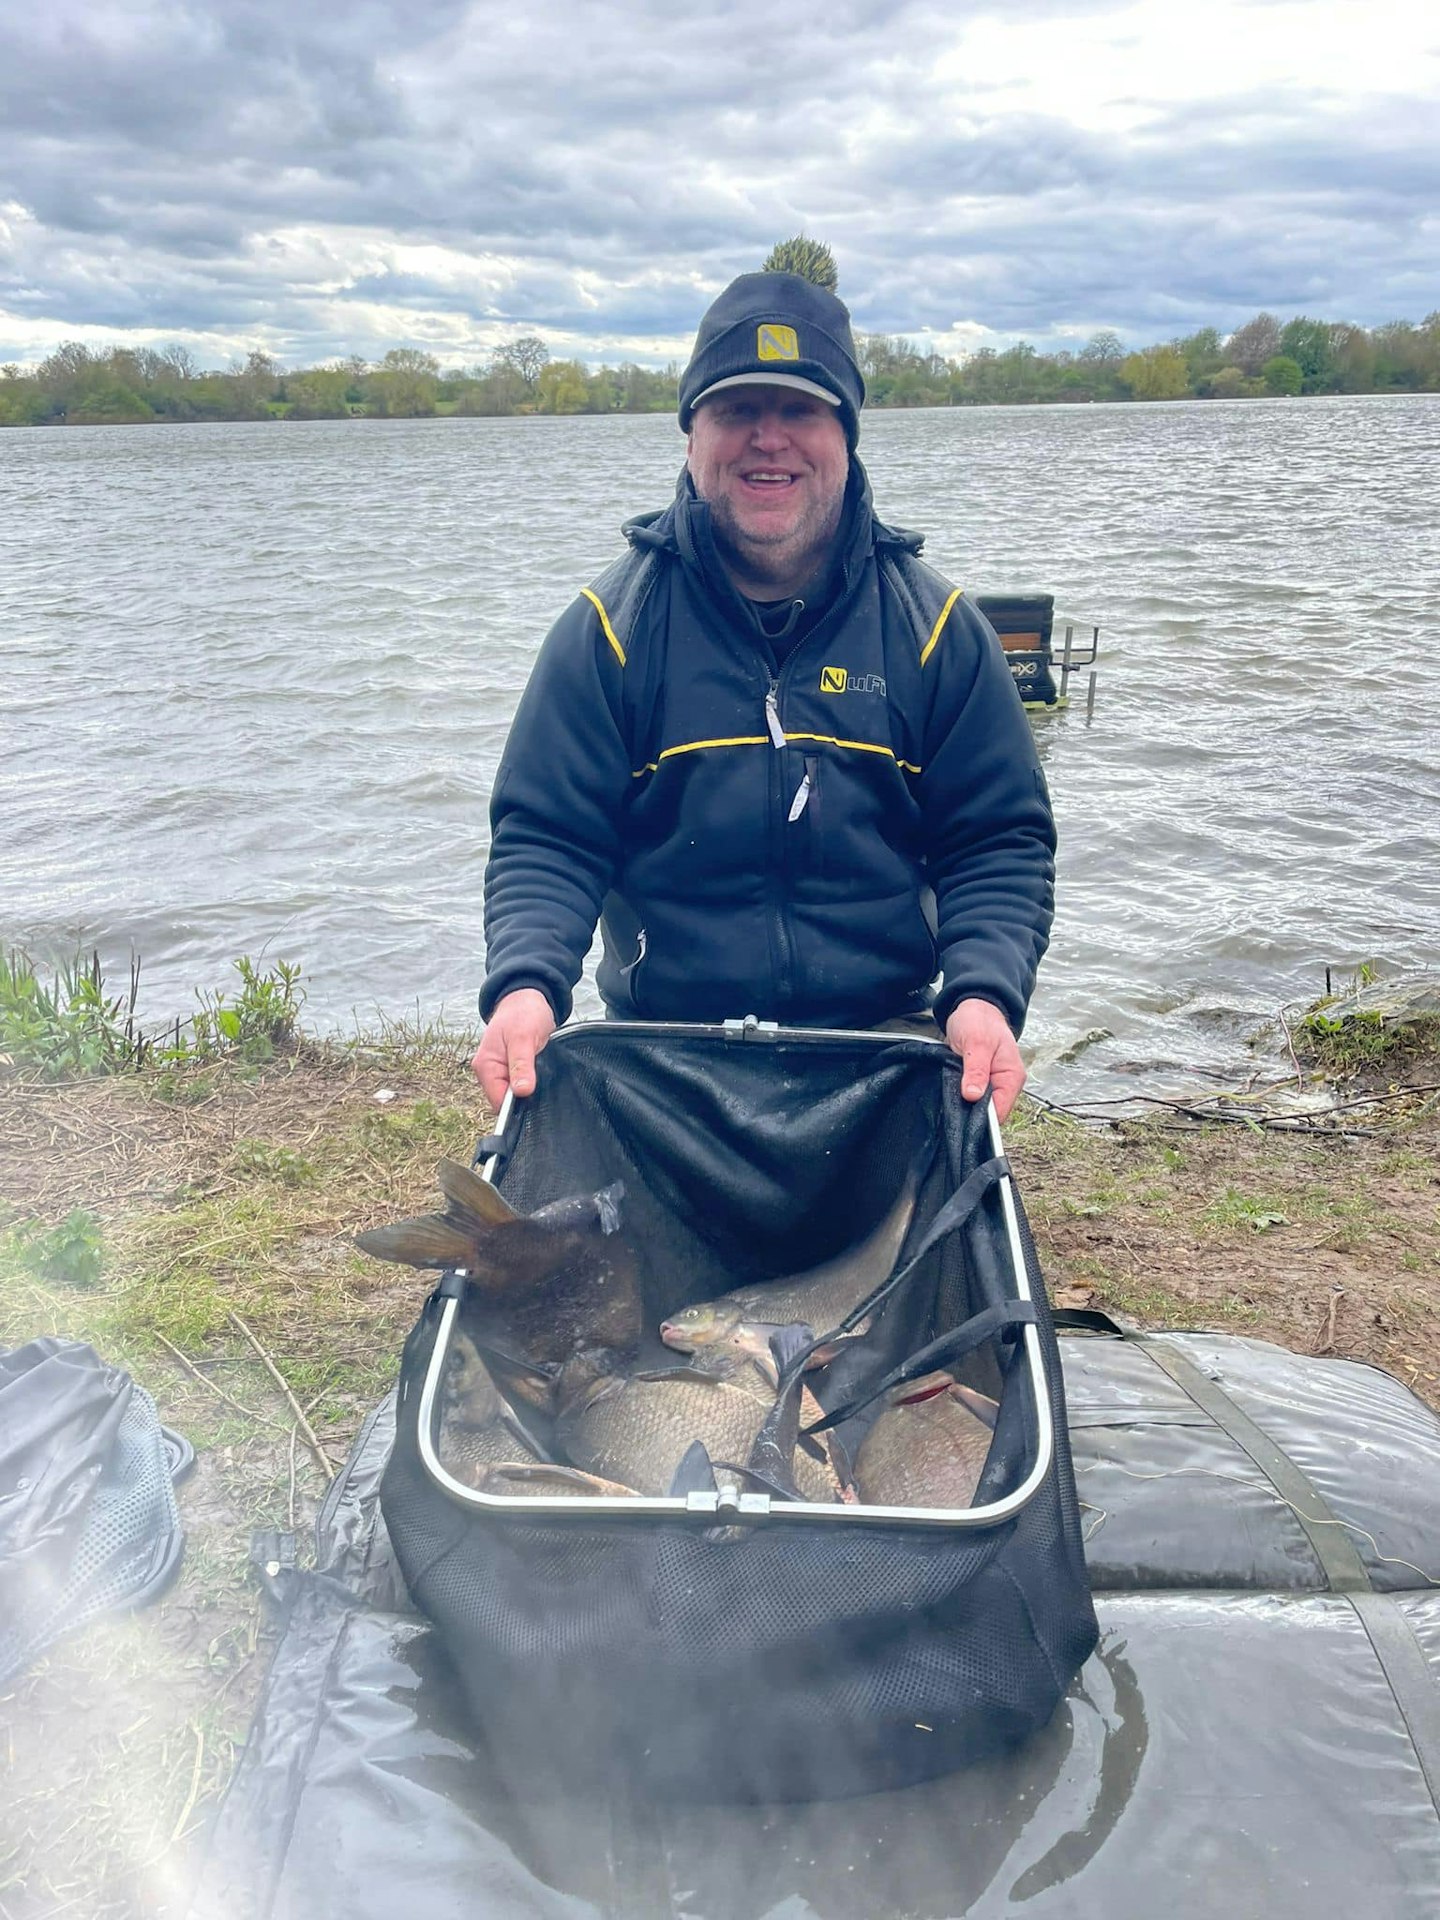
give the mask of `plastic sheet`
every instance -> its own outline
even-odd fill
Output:
[[[1091,1579],[1095,1589],[1247,1588],[1271,1591],[1324,1590],[1331,1582],[1321,1556],[1348,1546],[1364,1574],[1348,1583],[1394,1592],[1440,1582],[1440,1420],[1395,1378],[1371,1366],[1294,1354],[1266,1342],[1190,1332],[1149,1336],[1142,1341],[1067,1336],[1062,1342],[1068,1420]],[[1176,1357],[1220,1393],[1219,1415],[1253,1425],[1280,1450],[1306,1484],[1287,1488],[1276,1481],[1159,1363]],[[1299,1515],[1314,1521],[1309,1535]]]
[[[1213,1448],[1213,1431],[1154,1380],[1155,1360],[1126,1341],[1068,1336],[1061,1341],[1080,1458],[1087,1433],[1125,1432],[1143,1478],[1122,1477],[1106,1442],[1113,1505],[1091,1543],[1124,1541],[1107,1565],[1136,1570],[1153,1590],[1098,1595],[1101,1641],[1050,1726],[1019,1751],[908,1790],[837,1803],[759,1808],[641,1804],[617,1777],[562,1797],[479,1746],[458,1713],[459,1692],[422,1620],[401,1608],[374,1493],[392,1428],[388,1402],[369,1422],[322,1518],[318,1574],[302,1577],[250,1743],[223,1811],[191,1920],[310,1920],[315,1914],[393,1920],[393,1915],[720,1920],[993,1920],[1022,1913],[1037,1920],[1310,1920],[1357,1911],[1371,1920],[1421,1920],[1440,1909],[1440,1592],[1371,1556],[1377,1574],[1413,1592],[1256,1591],[1263,1568],[1299,1568],[1278,1526],[1287,1510],[1257,1484],[1252,1505],[1216,1501],[1210,1468],[1160,1481],[1150,1473]],[[1283,1433],[1326,1498],[1422,1565],[1440,1555],[1425,1458],[1435,1443],[1435,1418],[1384,1373],[1223,1336],[1182,1335],[1178,1343]],[[1210,1545],[1233,1563],[1238,1591],[1186,1590]],[[1247,1561],[1239,1545],[1252,1519],[1259,1562]]]

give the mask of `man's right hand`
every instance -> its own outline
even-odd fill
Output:
[[[521,989],[504,996],[495,1007],[472,1061],[472,1070],[497,1114],[508,1090],[518,1097],[526,1097],[535,1091],[535,1059],[555,1029],[556,1021],[547,997],[536,989]]]

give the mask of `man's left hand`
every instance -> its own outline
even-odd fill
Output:
[[[1004,1014],[993,1003],[972,997],[958,1003],[946,1022],[945,1035],[949,1048],[963,1059],[962,1096],[973,1102],[982,1097],[988,1084],[992,1087],[996,1117],[1003,1123],[1009,1116],[1028,1076],[1017,1043]]]

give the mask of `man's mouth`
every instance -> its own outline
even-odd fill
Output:
[[[740,476],[747,485],[766,487],[783,487],[792,484],[797,476],[778,470],[763,470],[746,471]]]

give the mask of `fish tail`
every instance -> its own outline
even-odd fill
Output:
[[[361,1250],[375,1257],[421,1268],[464,1268],[473,1264],[476,1249],[473,1241],[442,1216],[428,1215],[369,1230],[356,1236],[355,1243]]]

